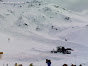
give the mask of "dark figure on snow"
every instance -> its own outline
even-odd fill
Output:
[[[51,60],[46,59],[46,62],[48,66],[51,66]]]
[[[81,64],[78,66],[83,66]]]
[[[71,66],[77,66],[73,64],[72,64]]]
[[[67,64],[63,64],[63,66],[69,66]]]
[[[62,52],[64,55],[66,51],[64,47],[62,47]]]

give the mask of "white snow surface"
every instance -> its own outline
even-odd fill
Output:
[[[46,59],[50,59],[52,63],[51,66],[61,66],[64,64],[68,64],[68,66],[71,66],[71,64],[75,64],[78,66],[81,64],[84,66],[88,66],[88,9],[87,4],[88,6],[88,1],[86,0],[82,1],[78,0],[1,0],[0,3],[0,52],[3,52],[2,58],[0,58],[0,66],[2,66],[8,64],[8,66],[14,66],[15,63],[22,64],[24,65],[22,66],[29,66],[30,63],[33,63],[34,66],[47,66],[46,62],[45,61]],[[57,53],[53,54],[49,52],[59,46],[63,46],[66,48],[71,48],[75,51],[71,51],[71,54],[67,54]],[[84,7],[80,7],[79,4],[82,6]],[[67,41],[64,40],[67,39]]]

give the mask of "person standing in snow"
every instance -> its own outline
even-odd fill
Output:
[[[48,59],[46,59],[46,63],[48,63]]]
[[[81,64],[78,66],[83,66]]]
[[[46,59],[46,62],[48,66],[51,66],[51,60]]]
[[[33,63],[32,63],[28,66],[33,66]]]
[[[69,66],[67,64],[63,64],[63,66]]]

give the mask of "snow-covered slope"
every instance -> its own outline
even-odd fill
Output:
[[[80,0],[66,0],[44,0],[29,0],[31,1],[25,0],[19,0],[15,1],[11,0],[2,0],[4,1],[0,3],[0,42],[0,51],[3,51],[4,53],[2,59],[0,59],[1,66],[2,65],[8,63],[11,65],[12,65],[16,62],[18,63],[22,63],[27,65],[31,63],[31,62],[34,63],[34,66],[42,66],[40,65],[46,66],[45,61],[46,57],[47,58],[52,60],[52,66],[56,65],[57,66],[59,65],[60,66],[65,63],[66,63],[70,66],[72,63],[75,64],[79,65],[81,62],[81,64],[85,64],[85,66],[87,66],[88,58],[87,59],[88,54],[87,49],[88,51],[88,44],[87,46],[88,40],[87,42],[88,36],[87,37],[88,31],[87,29],[88,27],[88,22],[87,17],[88,19],[87,11],[87,7],[80,8],[81,12],[77,12],[80,10],[78,9],[71,9],[75,7],[74,5],[82,4],[84,2],[80,3]],[[75,50],[69,55],[59,53],[55,54],[51,54],[50,52],[52,49],[57,47],[58,46],[63,46],[71,48]],[[83,1],[86,2],[87,2],[87,0]],[[69,6],[70,4],[70,8]],[[66,40],[68,41],[65,41]],[[58,63],[59,62],[61,63]]]
[[[0,17],[1,29],[4,29],[8,31],[8,27],[10,31],[17,32],[17,31],[21,33],[23,33],[20,31],[25,31],[23,32],[28,33],[29,31],[33,32],[46,34],[51,35],[47,33],[53,33],[50,31],[52,31],[56,33],[61,32],[59,31],[62,29],[63,25],[64,27],[63,29],[67,27],[68,30],[68,27],[81,26],[85,26],[87,23],[87,17],[83,16],[82,15],[75,12],[74,12],[67,10],[64,8],[58,5],[50,3],[48,3],[41,1],[37,1],[33,0],[35,1],[28,2],[17,4],[12,4],[14,3],[10,4],[11,3],[0,4],[1,6],[0,5],[1,10],[0,13]],[[60,29],[60,26],[62,28]],[[53,25],[53,29],[52,27]]]

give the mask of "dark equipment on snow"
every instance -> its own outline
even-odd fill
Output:
[[[52,50],[51,53],[58,53],[59,52],[65,54],[71,54],[71,51],[74,51],[70,48],[66,48],[66,50],[63,46],[59,46],[58,45],[57,50]]]

